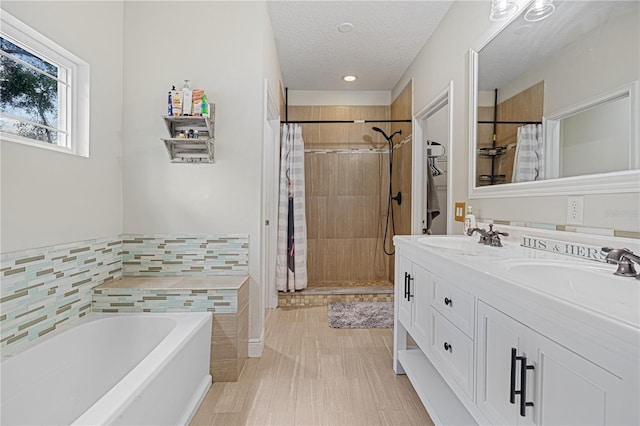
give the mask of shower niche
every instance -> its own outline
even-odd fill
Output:
[[[164,142],[172,163],[214,163],[214,139],[215,105],[210,104],[211,117],[191,116],[162,116],[168,132],[170,136],[169,138],[161,138]]]

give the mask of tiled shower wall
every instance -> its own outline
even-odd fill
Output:
[[[248,274],[248,236],[244,234],[186,235],[146,235],[128,234],[106,238],[0,254],[0,347],[4,353],[55,330],[59,325],[66,324],[85,315],[91,311],[93,288],[109,280],[118,278],[124,275],[215,275]],[[235,308],[235,302],[226,299],[230,296],[219,293],[213,295],[229,309]]]
[[[58,326],[86,315],[91,309],[91,295],[93,287],[122,275],[122,238],[114,237],[8,253],[0,255],[1,292],[0,299],[0,347],[4,350],[7,346],[31,341],[52,331]]]
[[[389,133],[389,123],[343,123],[337,124],[303,124],[302,134],[305,145],[305,168],[308,257],[308,282],[373,281],[387,281],[388,263],[382,249],[383,224],[386,211],[386,194],[388,190],[388,164],[387,143],[380,133],[372,131],[372,127],[377,126]],[[296,120],[386,120],[390,118],[389,106],[289,106],[289,120]]]

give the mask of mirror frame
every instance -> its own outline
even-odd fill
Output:
[[[476,186],[476,156],[478,85],[478,52],[489,43],[508,25],[518,16],[516,15],[501,26],[476,50],[470,48],[469,55],[469,146],[469,198],[496,198],[538,196],[615,193],[640,193],[640,169],[550,179],[546,180],[483,186]],[[634,96],[633,92],[638,93],[638,83],[636,80],[630,93],[630,107],[632,114],[632,118],[630,139],[633,146],[638,146],[638,96]]]

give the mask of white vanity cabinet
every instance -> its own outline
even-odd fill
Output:
[[[564,301],[531,290],[506,276],[500,275],[498,267],[490,268],[497,262],[504,261],[497,251],[488,252],[486,262],[481,251],[473,252],[475,264],[468,261],[471,256],[423,248],[416,237],[396,237],[396,269],[395,282],[396,316],[394,332],[394,369],[397,374],[406,373],[435,424],[452,425],[635,425],[640,424],[640,330],[637,325],[608,319],[573,306]],[[417,346],[407,345],[407,334],[411,335]]]
[[[436,274],[430,274],[431,282],[431,289],[429,313],[429,319],[430,329],[428,335],[428,345],[426,349],[431,358],[434,365],[451,386],[459,389],[458,395],[462,395],[472,402],[474,398],[474,304],[474,299],[472,295],[460,289]]]
[[[429,327],[428,305],[431,285],[429,273],[423,268],[415,264],[406,258],[401,256],[398,263],[396,282],[402,282],[402,288],[398,285],[396,285],[395,297],[398,302],[398,312],[399,320],[415,341],[419,344],[426,344]]]
[[[609,424],[624,425],[637,424],[637,418],[633,418],[633,411],[624,407],[629,404],[639,404],[629,400],[630,394],[625,391],[625,384],[621,378],[536,332],[501,312],[478,300],[477,377],[477,406],[492,424],[527,425],[570,425]]]

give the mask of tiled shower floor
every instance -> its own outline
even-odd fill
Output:
[[[309,283],[306,289],[294,293],[286,292],[279,292],[279,307],[296,306],[317,306],[326,305],[332,302],[352,302],[393,301],[393,287],[391,283],[387,281],[343,281],[339,282],[323,282]]]

